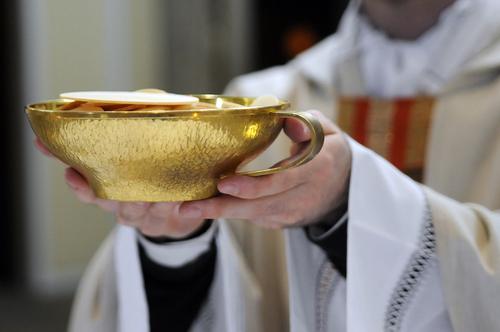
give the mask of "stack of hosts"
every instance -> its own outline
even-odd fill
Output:
[[[219,189],[224,195],[204,201],[144,204],[107,202],[93,198],[85,181],[73,169],[66,172],[67,181],[81,200],[115,211],[120,225],[104,244],[92,262],[77,294],[70,327],[72,331],[273,331],[311,331],[496,331],[500,325],[500,215],[487,209],[500,209],[500,15],[500,3],[496,0],[353,0],[345,13],[338,32],[288,64],[234,79],[226,93],[240,95],[272,94],[290,100],[295,110],[316,109],[326,132],[325,145],[315,160],[298,168],[259,178],[229,177],[220,182]],[[292,154],[300,154],[309,137],[300,124],[291,120],[286,122],[286,132],[293,141]],[[367,146],[375,145],[395,166],[340,131],[329,119],[352,127],[350,133]],[[407,152],[425,141],[424,155],[410,167]],[[423,186],[402,172],[423,168]],[[289,149],[280,143],[266,154],[286,155]],[[429,101],[423,111],[413,107],[424,94]],[[246,219],[250,222],[228,221],[222,218]],[[283,233],[262,228],[287,228]],[[286,245],[286,264],[280,247]],[[376,105],[398,105],[392,109]],[[424,116],[411,115],[422,111]]]

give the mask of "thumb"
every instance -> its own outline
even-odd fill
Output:
[[[297,142],[303,142],[307,141],[311,139],[311,135],[309,130],[307,126],[301,121],[297,119],[293,118],[287,118],[284,126],[284,130],[286,134],[292,141]],[[337,125],[335,124],[321,112],[316,110],[310,110],[306,112],[314,116],[321,124],[323,128],[325,135],[333,134],[341,132]]]
[[[285,122],[284,129],[285,134],[294,142],[303,142],[307,141],[311,139],[311,135],[309,130],[307,126],[301,121],[297,119],[293,118],[287,118]]]

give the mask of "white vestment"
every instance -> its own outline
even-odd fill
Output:
[[[495,331],[500,325],[500,265],[500,223],[498,215],[476,205],[464,205],[456,202],[474,202],[491,209],[500,209],[500,35],[497,23],[500,11],[496,0],[477,0],[447,42],[439,58],[421,78],[421,92],[433,91],[438,97],[431,128],[426,168],[425,186],[413,182],[380,157],[350,140],[353,156],[349,203],[347,282],[329,264],[324,253],[307,239],[302,229],[286,230],[288,279],[284,268],[282,232],[264,230],[245,223],[220,221],[217,235],[218,257],[215,278],[208,300],[193,329],[220,331],[284,331],[289,281],[290,307],[290,330],[295,331]],[[345,15],[339,32],[285,66],[277,67],[236,79],[227,90],[233,94],[255,96],[271,93],[281,98],[290,100],[295,110],[318,109],[335,121],[337,95],[363,95],[368,93],[361,63],[363,57],[357,43],[359,22],[353,9]],[[129,324],[138,332],[149,330],[137,254],[131,249],[136,244],[132,232],[119,227],[117,234],[106,242],[91,264],[78,292],[71,322],[71,331],[113,331],[118,323],[124,332]],[[471,43],[482,35],[478,26],[488,29],[489,40],[457,65],[454,56],[466,38]],[[264,167],[288,156],[288,142],[281,138],[254,165]],[[125,273],[132,277],[130,286],[123,286],[119,275]],[[121,244],[130,249],[113,251]],[[233,240],[228,223],[239,240]],[[132,253],[122,260],[123,251]],[[134,297],[121,296],[129,291]]]
[[[500,3],[489,0],[474,1],[457,1],[439,24],[452,24],[452,30],[446,25],[442,27],[448,32],[440,42],[440,48],[434,48],[433,58],[422,73],[413,73],[419,83],[414,85],[414,93],[433,94],[437,98],[429,134],[424,183],[439,192],[458,201],[478,203],[491,209],[500,209],[500,120],[500,79],[500,40],[499,27]],[[284,66],[275,67],[234,79],[226,92],[230,94],[255,96],[270,93],[291,101],[292,108],[297,110],[318,109],[335,121],[337,114],[337,96],[342,95],[362,96],[377,93],[377,89],[370,85],[372,73],[366,73],[364,61],[372,61],[365,53],[373,49],[359,43],[362,26],[353,6],[345,13],[339,32]],[[254,255],[252,248],[259,248],[258,255],[264,251],[273,252],[281,237],[280,232],[258,229],[247,224],[238,224],[235,231],[253,269],[266,293],[275,284],[285,285],[284,276],[274,269],[275,264],[269,264]],[[288,156],[289,139],[281,135],[276,143],[254,162],[254,168],[263,168]],[[394,42],[393,49],[407,53],[409,46]],[[391,65],[383,63],[385,54],[381,53],[379,67],[384,68]],[[395,86],[388,85],[383,91],[395,91]],[[273,262],[280,260],[268,254],[268,259]],[[276,302],[267,303],[264,298],[264,306],[274,306]],[[380,97],[395,97],[382,92]],[[282,306],[286,305],[286,298],[282,297]],[[271,243],[273,248],[263,249]],[[380,77],[389,81],[392,77]],[[428,39],[433,36],[423,36]]]

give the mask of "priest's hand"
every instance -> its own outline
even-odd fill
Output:
[[[325,134],[325,140],[323,148],[317,156],[307,164],[288,170],[269,175],[258,177],[240,176],[236,175],[228,177],[220,181],[218,188],[223,195],[205,200],[182,203],[179,210],[180,215],[186,218],[223,218],[246,219],[258,225],[268,228],[278,228],[304,226],[330,218],[338,218],[346,211],[347,205],[351,163],[351,152],[345,137],[337,126],[318,111],[309,111],[321,121]],[[285,132],[294,142],[292,149],[292,157],[279,163],[284,164],[299,158],[307,148],[311,137],[309,132],[300,121],[293,119],[287,119],[285,125]]]
[[[96,198],[93,194],[90,186],[82,175],[72,168],[67,168],[64,175],[67,183],[77,198],[82,202],[94,204],[104,210],[114,212],[117,220],[120,224],[137,228],[145,235],[153,237],[166,237],[178,239],[187,237],[200,228],[204,221],[204,218],[182,218],[179,214],[179,207],[182,202],[143,203],[123,202],[114,201]],[[35,138],[35,144],[42,153],[47,156],[56,159],[43,145],[38,138]]]

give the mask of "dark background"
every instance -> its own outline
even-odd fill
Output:
[[[310,42],[317,42],[336,31],[339,20],[349,0],[258,0],[257,9],[256,25],[257,43],[257,59],[256,68],[261,69],[280,64],[284,64],[294,56],[296,52],[290,52],[288,45],[292,44],[306,46],[303,39],[310,39]]]
[[[20,64],[19,60],[20,52],[19,48],[18,7],[17,1],[1,1],[0,6],[0,45],[1,49],[0,56],[0,101],[1,105],[0,130],[0,230],[0,282],[9,284],[13,281],[15,276],[21,275],[21,264],[14,264],[21,257],[20,248],[17,244],[20,240],[21,226],[20,192],[21,138],[21,126],[18,114],[23,110],[19,109],[20,93]]]

